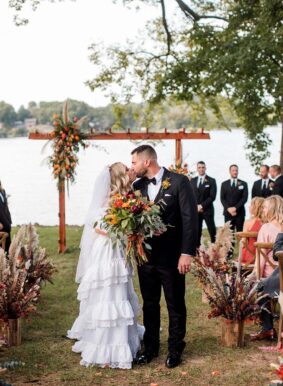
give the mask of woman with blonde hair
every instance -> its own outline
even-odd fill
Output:
[[[260,197],[254,197],[251,201],[249,209],[250,215],[251,217],[245,221],[243,228],[243,232],[259,232],[260,229],[263,223],[263,215],[262,210],[264,198]],[[241,261],[245,264],[253,264],[255,259],[255,255],[256,249],[254,244],[258,239],[251,236],[250,238],[242,240]]]
[[[67,336],[71,339],[78,339],[71,350],[81,353],[81,365],[88,366],[96,365],[103,367],[130,369],[133,361],[140,347],[140,343],[143,333],[143,328],[137,324],[137,315],[140,309],[138,299],[133,287],[132,276],[132,268],[125,264],[125,255],[123,247],[117,242],[114,246],[101,224],[101,220],[109,204],[109,200],[116,194],[127,194],[135,177],[124,164],[118,162],[104,169],[95,182],[93,197],[87,216],[80,246],[81,251],[77,268],[76,281],[80,284],[78,288],[78,299],[80,303],[80,312]]]
[[[265,199],[263,203],[263,215],[265,223],[262,226],[260,230],[257,238],[257,242],[266,243],[274,243],[278,234],[283,231],[283,198],[278,195],[273,195]],[[264,258],[260,258],[260,277],[268,277],[273,271],[272,267]],[[262,252],[267,255],[269,259],[272,264],[277,265],[278,263],[273,260],[273,255],[272,250],[266,250]]]
[[[260,277],[264,279],[261,280],[260,291],[269,296],[260,300],[259,304],[263,307],[260,315],[261,325],[261,329],[258,333],[251,335],[251,340],[258,340],[267,339],[272,340],[276,338],[276,332],[273,327],[273,317],[270,304],[270,299],[277,295],[278,297],[277,287],[279,287],[279,271],[277,266],[275,269],[262,257],[260,259]],[[263,212],[266,223],[262,225],[257,238],[258,242],[275,243],[277,237],[283,230],[283,198],[278,195],[274,195],[265,199],[263,205]],[[273,250],[265,250],[264,252],[268,257],[271,263],[275,265],[279,263],[273,259]],[[256,276],[256,267],[252,274]]]

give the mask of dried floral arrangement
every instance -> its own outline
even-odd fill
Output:
[[[230,223],[226,223],[224,227],[218,230],[215,243],[208,246],[209,247],[202,246],[199,251],[197,256],[193,261],[192,273],[200,282],[208,300],[211,310],[208,316],[210,318],[222,316],[224,318],[233,321],[242,321],[248,318],[252,318],[262,310],[258,303],[264,296],[258,296],[258,283],[251,279],[247,279],[246,274],[241,273],[240,267],[235,271],[231,262],[226,259],[232,246],[232,242],[233,236],[230,227]]]
[[[44,280],[51,282],[51,277],[55,271],[55,267],[47,258],[45,249],[40,248],[38,244],[38,237],[34,227],[31,225],[23,225],[14,237],[10,247],[9,259],[0,247],[0,320],[7,321],[10,319],[15,319],[28,316],[29,313],[35,311],[40,297],[41,284]]]

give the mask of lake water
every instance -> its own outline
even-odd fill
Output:
[[[55,181],[51,174],[51,170],[43,161],[51,152],[49,146],[42,155],[42,149],[45,141],[30,140],[26,138],[0,139],[0,154],[1,164],[0,179],[6,191],[10,195],[9,204],[14,226],[30,222],[45,225],[58,225],[58,194]],[[247,181],[250,189],[256,177],[252,168],[247,160],[244,148],[246,139],[242,130],[235,130],[231,131],[211,131],[211,140],[201,140],[183,141],[183,151],[184,161],[188,162],[190,169],[195,171],[197,161],[202,160],[207,163],[207,174],[215,178],[219,187],[215,204],[217,225],[223,225],[222,208],[219,197],[219,193],[221,182],[229,178],[228,168],[230,164],[235,163],[239,165],[239,178]],[[76,183],[70,186],[70,193],[66,200],[66,223],[72,225],[79,225],[83,224],[86,213],[92,194],[95,177],[105,165],[120,161],[130,165],[130,152],[137,145],[128,141],[112,141],[97,141],[99,148],[91,147],[79,153],[79,165],[77,171]],[[174,161],[175,147],[175,141],[167,140],[156,147],[160,164],[167,167]],[[272,127],[267,130],[271,135],[273,143],[270,149],[271,157],[265,161],[268,164],[278,163],[281,135],[280,127]]]

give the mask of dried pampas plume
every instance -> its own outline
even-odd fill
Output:
[[[226,262],[227,257],[229,252],[232,248],[233,234],[230,226],[230,222],[226,222],[223,227],[222,227],[217,230],[216,239],[215,243],[209,245],[208,249],[207,249],[206,253],[213,258],[216,257],[218,258],[219,262],[223,263]],[[206,248],[202,246],[204,249]]]

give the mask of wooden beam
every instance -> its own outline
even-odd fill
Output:
[[[148,132],[148,133],[139,132],[139,133],[126,132],[116,133],[111,132],[108,134],[103,133],[99,134],[88,134],[87,137],[88,140],[148,140],[146,139],[155,140],[200,140],[210,139],[210,133],[192,133],[180,132],[172,133],[174,132],[152,133]],[[29,139],[40,140],[50,140],[51,138],[49,134],[37,133],[29,133]]]

